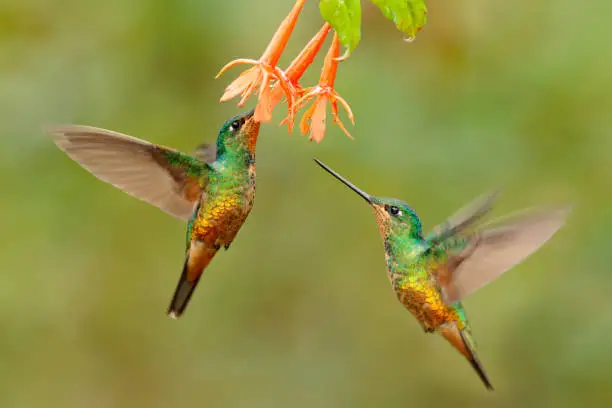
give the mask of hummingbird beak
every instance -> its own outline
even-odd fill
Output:
[[[363,198],[370,204],[373,204],[373,200],[371,196],[360,189],[341,176],[336,172],[320,161],[314,157],[314,161],[325,170],[344,184]]]
[[[244,114],[244,118],[248,120],[249,119],[253,117],[255,110],[256,109],[253,109],[249,111]]]

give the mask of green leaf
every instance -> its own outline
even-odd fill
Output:
[[[409,39],[413,39],[426,22],[427,18],[427,9],[424,0],[369,0],[380,9],[386,18],[393,21],[398,29],[407,35]]]
[[[341,44],[351,53],[359,43],[361,36],[361,6],[359,0],[320,0],[319,7],[321,15],[332,27],[338,34]]]

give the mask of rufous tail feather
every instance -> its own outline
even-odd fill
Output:
[[[199,242],[193,242],[187,252],[183,269],[172,299],[167,312],[168,316],[174,319],[178,319],[182,315],[188,304],[204,270],[214,256],[217,251],[216,249],[205,247],[203,243]]]
[[[493,391],[494,389],[485,371],[468,339],[468,334],[461,330],[454,324],[440,327],[440,334],[456,348],[460,353],[466,357],[488,390]]]

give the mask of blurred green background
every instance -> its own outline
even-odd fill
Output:
[[[610,1],[602,0],[429,2],[429,23],[411,45],[370,5],[364,5],[363,41],[349,61],[340,66],[336,89],[350,102],[357,116],[353,142],[332,125],[319,146],[276,125],[284,115],[279,108],[273,123],[263,126],[258,147],[258,193],[255,208],[229,252],[220,254],[209,267],[183,320],[173,322],[164,315],[183,262],[184,224],[94,178],[59,151],[40,130],[42,124],[71,122],[109,128],[189,152],[202,141],[213,141],[223,120],[241,111],[232,103],[217,104],[223,89],[240,70],[214,81],[217,70],[234,57],[258,57],[291,5],[289,1],[129,1],[4,0],[0,6],[0,162],[2,246],[0,250],[0,407],[45,407],[547,407],[610,406],[612,402],[612,253],[610,249],[612,164],[612,33]],[[574,202],[575,211],[566,227],[536,255],[465,302],[483,363],[497,391],[488,394],[467,362],[441,338],[424,334],[411,315],[396,300],[387,282],[381,240],[368,206],[311,162],[315,155],[373,194],[400,197],[416,208],[427,230],[483,191],[503,184],[506,188],[495,215],[536,204]],[[322,24],[315,0],[307,4],[281,64],[285,66]],[[302,84],[315,84],[323,57],[317,59]]]

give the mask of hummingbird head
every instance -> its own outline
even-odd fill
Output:
[[[385,237],[390,234],[407,235],[417,238],[422,238],[422,228],[420,220],[415,212],[409,205],[402,201],[396,199],[375,197],[370,195],[357,187],[346,179],[317,159],[314,159],[316,163],[364,199],[372,208],[376,217],[381,235]]]
[[[254,121],[254,110],[241,114],[235,116],[226,121],[221,128],[217,140],[217,156],[227,151],[238,151],[247,149],[254,154],[260,127],[260,122]]]

